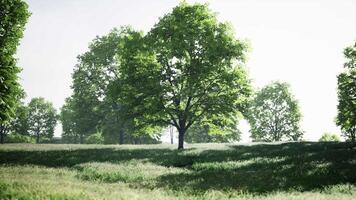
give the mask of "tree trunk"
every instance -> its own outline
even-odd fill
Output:
[[[184,149],[184,137],[186,130],[182,128],[183,129],[179,129],[178,131],[179,133],[178,140],[178,150],[183,149]]]
[[[174,143],[173,138],[173,128],[174,127],[170,126],[170,134],[171,144],[173,144]]]
[[[1,139],[0,143],[3,144],[4,142],[4,134],[5,136],[4,132],[4,128],[1,124],[0,127],[0,139],[1,137],[0,141]]]
[[[36,143],[39,143],[40,135],[38,132],[36,135]]]
[[[122,144],[124,144],[124,132],[121,128],[119,131],[119,142],[120,146]]]
[[[80,144],[83,144],[84,140],[83,134],[80,134]]]

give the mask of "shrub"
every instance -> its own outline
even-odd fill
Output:
[[[328,133],[324,133],[319,140],[321,142],[340,142],[340,137],[336,134]]]
[[[26,135],[23,135],[15,133],[14,134],[10,134],[5,138],[5,142],[8,143],[35,143],[35,139],[31,137]]]
[[[96,132],[98,133],[95,133],[87,137],[86,142],[88,144],[103,144],[104,142],[104,137],[103,137],[101,132]]]

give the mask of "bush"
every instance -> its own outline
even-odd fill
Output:
[[[328,133],[324,133],[319,140],[321,142],[340,142],[340,137],[336,134]]]
[[[6,136],[8,137],[5,137],[5,142],[8,143],[35,143],[35,139],[30,136],[18,134],[14,133],[16,134],[10,134]]]
[[[101,132],[97,132],[97,133],[91,135],[87,137],[86,142],[88,144],[103,144],[104,142],[104,137],[103,137]]]

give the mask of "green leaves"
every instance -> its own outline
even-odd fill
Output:
[[[235,115],[245,107],[246,101],[251,93],[250,83],[244,68],[236,65],[243,63],[247,46],[235,38],[230,25],[218,22],[215,15],[208,9],[207,5],[196,4],[192,5],[182,3],[170,13],[161,18],[157,24],[144,36],[131,32],[123,44],[119,58],[119,68],[120,76],[113,88],[116,86],[116,95],[122,105],[131,116],[146,124],[162,126],[174,125],[182,135],[191,125],[200,121],[204,118],[218,116],[217,120]]]
[[[56,113],[56,111],[52,104],[53,103],[48,102],[43,98],[41,97],[37,97],[39,98],[33,98],[28,105],[28,110],[29,116],[28,120],[29,132],[32,135],[36,136],[37,143],[41,142],[40,141],[40,137],[43,139],[51,139],[53,136],[58,117]]]
[[[248,118],[251,128],[252,138],[257,141],[272,141],[291,140],[296,141],[301,139],[303,132],[301,131],[299,126],[301,115],[298,104],[291,92],[288,84],[279,82],[274,82],[259,90],[251,103],[248,114]]]
[[[347,59],[346,63],[344,65],[344,72],[338,75],[337,79],[338,79],[338,112],[336,122],[337,125],[341,127],[343,134],[354,142],[355,142],[356,126],[356,41],[352,47],[348,47],[344,50],[344,54]]]
[[[22,38],[25,24],[29,16],[28,7],[26,3],[21,0],[0,0],[0,70],[0,125],[7,123],[14,115],[14,110],[21,96],[22,90],[18,82],[18,74],[21,70],[16,64],[16,60],[14,57],[20,39]]]

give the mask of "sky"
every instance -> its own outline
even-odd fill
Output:
[[[341,133],[335,122],[337,111],[337,74],[341,72],[344,61],[343,49],[353,43],[356,39],[356,0],[350,0],[214,0],[210,1],[186,1],[190,3],[196,2],[208,3],[211,10],[216,13],[219,21],[231,23],[235,30],[237,38],[249,42],[251,47],[246,65],[256,90],[275,80],[288,82],[295,97],[298,101],[303,115],[301,126],[305,132],[304,139],[309,140],[318,140],[323,132]],[[171,11],[173,7],[179,4],[180,0],[87,0],[26,0],[32,14],[26,26],[25,32],[17,53],[18,63],[23,69],[20,75],[22,84],[27,94],[26,102],[35,97],[41,96],[53,103],[57,110],[62,106],[65,98],[71,95],[71,74],[77,61],[77,56],[85,52],[89,44],[95,37],[107,34],[111,29],[125,25],[130,25],[136,29],[146,32],[165,14]],[[243,131],[242,142],[249,142],[248,124],[242,121],[239,128]],[[54,135],[59,136],[62,132],[59,124]]]

